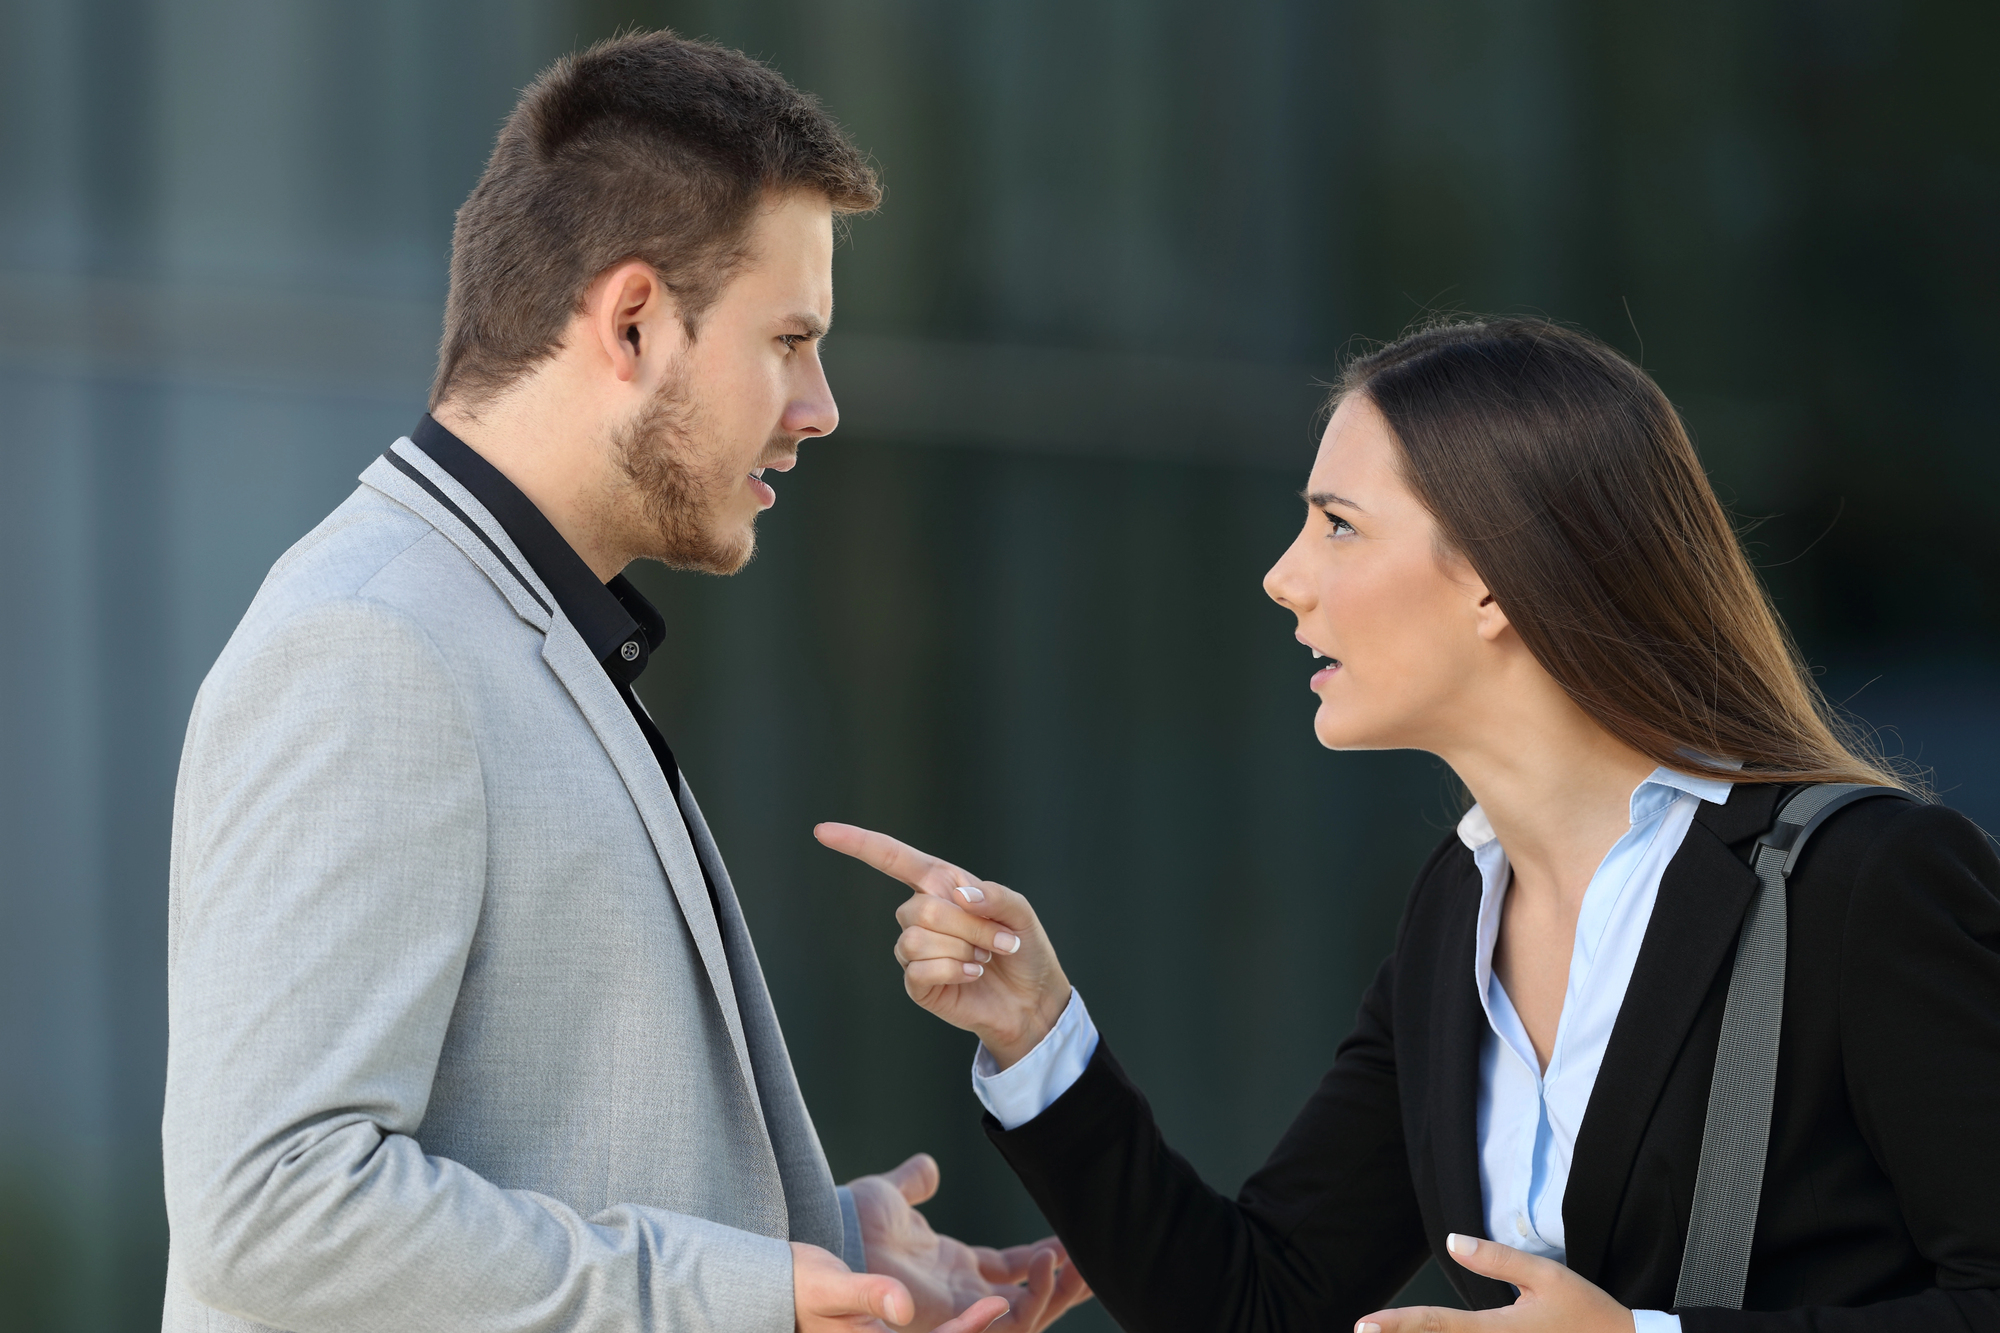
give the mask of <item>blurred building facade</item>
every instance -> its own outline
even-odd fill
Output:
[[[821,95],[884,169],[886,208],[854,223],[837,261],[838,328],[826,351],[844,427],[785,478],[756,565],[731,581],[644,572],[676,635],[644,681],[730,857],[835,1171],[854,1175],[927,1148],[945,1164],[938,1224],[982,1241],[1038,1235],[1039,1220],[978,1133],[964,1039],[909,1007],[888,954],[896,895],[815,848],[809,824],[830,817],[880,825],[1034,894],[1100,1022],[1182,1148],[1226,1189],[1256,1164],[1328,1061],[1390,936],[1406,878],[1458,809],[1449,778],[1419,755],[1326,755],[1310,739],[1305,659],[1257,581],[1293,533],[1321,389],[1345,350],[1439,308],[1540,311],[1585,325],[1641,359],[1683,408],[1784,612],[1836,695],[1988,828],[2000,819],[2000,563],[1994,558],[2000,107],[1982,93],[2000,18],[1981,3],[1478,0],[1016,3],[271,0],[4,0],[0,30],[0,704],[0,1329],[119,1331],[155,1325],[164,1253],[157,1130],[164,1057],[164,882],[174,766],[192,694],[271,561],[351,489],[355,474],[421,412],[441,310],[450,222],[518,88],[552,57],[628,24],[667,24],[744,47]]]

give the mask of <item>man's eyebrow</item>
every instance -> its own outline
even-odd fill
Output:
[[[1310,492],[1302,494],[1302,498],[1310,505],[1317,508],[1332,506],[1343,507],[1366,514],[1365,508],[1350,500],[1330,492]]]
[[[829,331],[829,323],[813,314],[802,313],[789,316],[791,320],[805,329],[805,336],[812,339],[820,339],[825,337]]]

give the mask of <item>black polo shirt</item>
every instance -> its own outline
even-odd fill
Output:
[[[655,755],[677,802],[682,783],[674,754],[632,690],[633,684],[646,667],[651,652],[665,640],[665,620],[622,574],[602,583],[538,508],[503,473],[426,413],[410,436],[415,444],[486,508],[518,548],[615,685]]]

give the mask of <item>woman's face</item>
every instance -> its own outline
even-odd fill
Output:
[[[1439,752],[1479,705],[1478,681],[1492,666],[1492,642],[1506,622],[1465,560],[1440,554],[1433,520],[1399,475],[1400,449],[1371,399],[1357,393],[1344,399],[1329,422],[1306,488],[1307,516],[1303,530],[1263,580],[1266,593],[1297,615],[1299,641],[1327,656],[1314,662],[1309,686],[1321,701],[1313,725],[1321,744],[1337,749],[1419,748]]]

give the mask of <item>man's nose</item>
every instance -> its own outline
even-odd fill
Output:
[[[781,425],[785,432],[799,438],[830,435],[838,425],[839,411],[824,371],[816,362],[805,384],[800,385],[787,405]]]

